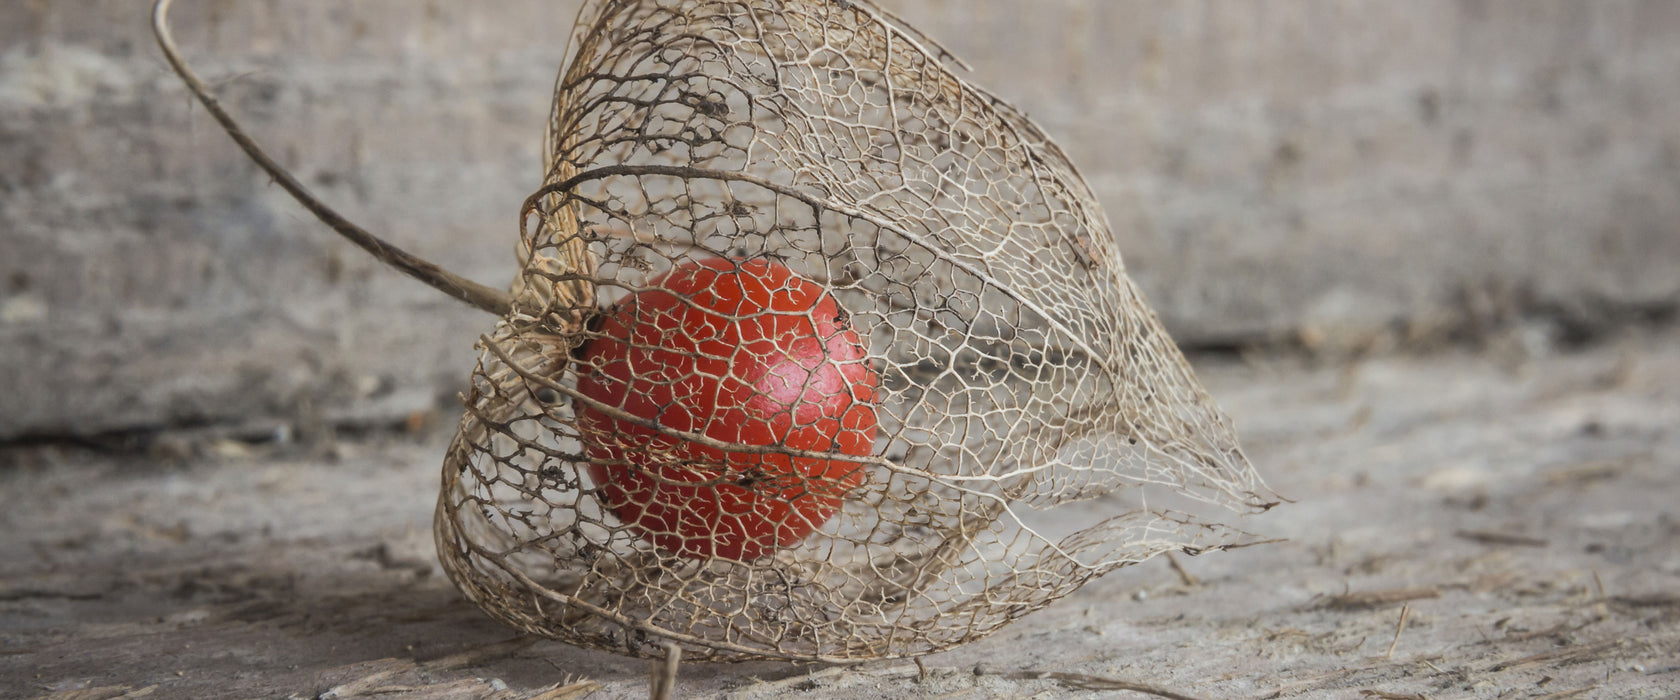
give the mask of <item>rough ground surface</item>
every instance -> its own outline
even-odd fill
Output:
[[[1249,451],[1277,488],[1298,501],[1246,522],[1247,529],[1287,541],[1248,549],[1178,560],[1182,575],[1163,558],[1113,574],[986,641],[925,659],[925,671],[903,661],[844,669],[801,668],[779,663],[683,666],[678,691],[681,697],[1074,696],[1115,687],[1116,678],[1197,697],[1669,697],[1680,691],[1680,330],[1633,334],[1561,355],[1513,341],[1497,351],[1315,365],[1298,359],[1204,362],[1203,375],[1243,428]],[[647,696],[647,663],[514,636],[466,604],[436,571],[428,529],[443,434],[325,442],[309,450],[213,441],[197,457],[170,461],[34,449],[0,453],[0,697],[577,697],[595,685],[555,686],[585,676],[599,686],[591,698]],[[161,451],[188,453],[187,437],[157,442]]]

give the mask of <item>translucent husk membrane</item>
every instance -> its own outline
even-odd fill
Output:
[[[495,617],[531,633],[625,654],[661,657],[674,641],[687,658],[857,660],[920,655],[975,640],[1113,570],[1170,550],[1198,551],[1238,545],[1246,535],[1191,513],[1262,511],[1274,501],[1240,450],[1230,423],[1209,398],[1126,274],[1105,217],[1067,156],[1023,114],[954,74],[942,48],[870,3],[833,0],[595,0],[585,6],[559,81],[545,147],[545,185],[524,207],[513,309],[484,340],[465,414],[445,460],[435,533],[444,568],[467,596]],[[746,562],[666,551],[615,515],[589,471],[590,445],[614,439],[578,420],[580,348],[599,336],[591,320],[680,265],[711,258],[772,260],[828,290],[867,349],[879,430],[870,456],[854,460],[865,475],[834,517],[798,543]],[[695,436],[654,424],[673,441]]]

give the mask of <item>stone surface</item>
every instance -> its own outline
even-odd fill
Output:
[[[976,79],[1024,107],[1073,153],[1112,219],[1130,267],[1177,336],[1191,345],[1247,342],[1307,330],[1338,339],[1385,327],[1460,323],[1476,314],[1595,311],[1598,304],[1674,303],[1680,288],[1680,94],[1672,76],[1680,61],[1680,6],[1663,2],[1480,1],[1220,3],[1087,0],[1019,3],[905,2],[904,13],[974,63]]]
[[[1541,336],[1579,335],[1675,306],[1680,286],[1680,56],[1680,5],[1664,0],[1455,0],[1253,3],[1060,0],[889,2],[973,65],[972,78],[1034,114],[1074,155],[1108,210],[1130,267],[1182,343],[1226,348],[1293,337],[1312,347],[1361,346],[1383,332],[1425,338],[1530,318]],[[492,320],[382,268],[324,231],[247,163],[165,70],[135,0],[71,0],[0,5],[0,384],[0,439],[230,424],[249,431],[327,423],[389,423],[458,391],[470,366],[472,341]],[[489,284],[510,278],[517,206],[537,182],[541,127],[575,2],[181,2],[176,12],[181,44],[256,135],[328,200],[406,247]]]
[[[1249,453],[1277,490],[1296,501],[1239,524],[1282,542],[1179,560],[1181,576],[1162,557],[1112,574],[983,641],[924,659],[926,672],[902,661],[826,670],[771,663],[683,666],[678,697],[1086,697],[1123,679],[1202,698],[1363,697],[1518,697],[1659,698],[1680,692],[1680,371],[1680,331],[1631,336],[1577,353],[1534,357],[1451,354],[1318,366],[1266,357],[1199,368],[1240,426]],[[601,686],[590,698],[647,698],[647,662],[515,637],[466,603],[439,574],[428,530],[444,434],[432,431],[419,440],[393,437],[323,446],[317,457],[230,442],[208,445],[202,458],[174,462],[103,457],[48,447],[0,452],[0,697],[226,697],[528,698],[583,676]]]
[[[0,164],[0,219],[6,222],[0,280],[11,320],[0,326],[0,437],[247,421],[306,423],[338,412],[387,420],[464,387],[474,341],[494,320],[385,269],[326,231],[253,168],[167,71],[151,37],[146,2],[77,0],[65,3],[16,3],[0,8]],[[512,276],[517,207],[540,180],[540,133],[575,6],[543,2],[466,5],[386,1],[365,3],[179,3],[175,15],[180,43],[252,132],[326,201],[414,252],[498,287]]]

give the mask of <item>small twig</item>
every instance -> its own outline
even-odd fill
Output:
[[[394,246],[353,223],[317,198],[285,168],[266,153],[243,129],[211,93],[209,88],[184,60],[169,29],[167,16],[172,0],[157,0],[153,9],[153,30],[158,43],[171,67],[210,114],[249,157],[295,200],[324,224],[377,259],[461,301],[499,316],[504,316],[510,311],[513,300],[511,294],[469,280]]]
[[[1549,540],[1520,535],[1481,531],[1460,530],[1454,534],[1460,538],[1488,545],[1543,547],[1548,546]]]
[[[1573,698],[1595,689],[1599,686],[1589,686],[1565,691],[1560,691],[1538,697],[1534,700],[1564,700],[1568,698]]]
[[[1384,658],[1391,659],[1396,648],[1400,637],[1405,627],[1409,614],[1409,603],[1403,605],[1401,611],[1394,638]]]
[[[1379,607],[1398,602],[1405,603],[1413,600],[1438,598],[1441,592],[1433,588],[1409,588],[1391,590],[1348,593],[1331,597],[1313,607],[1341,611],[1361,610]]]
[[[681,647],[674,643],[665,643],[666,655],[664,659],[650,662],[650,700],[671,700],[673,693],[681,658]]]
[[[528,696],[523,700],[578,700],[601,689],[601,683],[585,678],[576,680],[568,679]]]
[[[767,681],[755,678],[751,691],[761,694],[773,691],[789,691],[800,692],[817,688],[824,679],[854,671],[861,663],[829,666],[801,674],[779,679]],[[910,671],[908,666],[899,666],[887,670],[886,673]]]
[[[1566,486],[1577,487],[1588,483],[1615,477],[1631,468],[1648,462],[1653,459],[1653,454],[1647,451],[1642,453],[1632,454],[1610,459],[1585,462],[1544,475],[1544,483],[1549,486]]]
[[[1381,700],[1428,700],[1428,697],[1420,694],[1409,694],[1395,693],[1373,689],[1366,689],[1361,691],[1361,696],[1378,698]]]
[[[1617,639],[1581,647],[1569,648],[1536,654],[1508,661],[1498,663],[1489,668],[1489,671],[1497,672],[1540,663],[1562,662],[1599,656],[1603,652],[1620,647],[1624,641]]]
[[[1656,594],[1633,595],[1618,595],[1610,600],[1619,605],[1636,608],[1649,608],[1680,607],[1680,594],[1664,593],[1654,593]]]
[[[1188,587],[1196,587],[1200,585],[1199,580],[1189,572],[1182,565],[1170,551],[1164,554],[1170,567],[1176,572],[1182,582]]]
[[[484,645],[424,662],[418,665],[428,670],[454,670],[479,665],[488,661],[509,657],[535,644],[539,638],[532,636],[520,636],[500,642]]]
[[[1002,675],[1011,680],[1053,680],[1068,688],[1078,690],[1109,691],[1128,691],[1152,695],[1173,700],[1200,700],[1199,698],[1156,686],[1119,679],[1075,673],[1059,672],[1022,671]]]
[[[345,667],[366,671],[357,677],[336,685],[316,696],[324,700],[335,700],[358,697],[371,694],[377,689],[390,686],[395,678],[419,667],[414,661],[406,659],[387,658]]]
[[[1299,679],[1276,687],[1273,692],[1265,696],[1268,700],[1281,697],[1286,694],[1298,694],[1305,691],[1321,689],[1329,685],[1344,681],[1347,677],[1362,673],[1364,669],[1357,667],[1344,667],[1303,679]]]

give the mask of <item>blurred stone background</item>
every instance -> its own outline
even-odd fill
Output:
[[[1108,210],[1129,266],[1179,340],[1193,352],[1286,344],[1335,355],[1410,350],[1449,340],[1510,345],[1530,353],[1589,339],[1623,325],[1671,321],[1680,296],[1680,4],[1666,0],[1424,0],[1406,1],[900,0],[886,3],[972,64],[972,79],[1023,107],[1071,152]],[[493,320],[379,266],[326,231],[253,168],[169,74],[149,35],[145,4],[134,0],[18,0],[0,6],[0,441],[104,440],[174,429],[218,429],[251,435],[399,425],[452,405],[471,367],[473,341]],[[255,136],[331,204],[408,249],[498,287],[511,277],[517,206],[538,183],[542,122],[577,3],[547,0],[437,1],[181,1],[174,18],[183,49]]]
[[[1273,487],[1296,501],[1242,526],[1280,542],[1218,555],[1154,561],[1108,576],[983,642],[910,663],[818,670],[778,664],[683,665],[681,697],[1086,697],[1107,678],[1134,679],[1203,697],[1488,697],[1516,692],[1587,698],[1673,697],[1680,683],[1680,324],[1680,4],[1671,0],[881,0],[972,64],[972,79],[1026,109],[1073,155],[1106,207],[1128,265],[1241,431],[1245,447]],[[250,165],[169,73],[151,38],[143,0],[0,0],[0,533],[0,698],[229,697],[538,698],[586,673],[599,697],[646,698],[645,663],[513,636],[463,599],[436,567],[429,528],[438,464],[487,317],[378,265],[325,230]],[[577,3],[570,0],[178,0],[174,20],[183,49],[255,136],[330,203],[407,248],[488,284],[511,278],[518,205],[538,183],[542,125]]]

